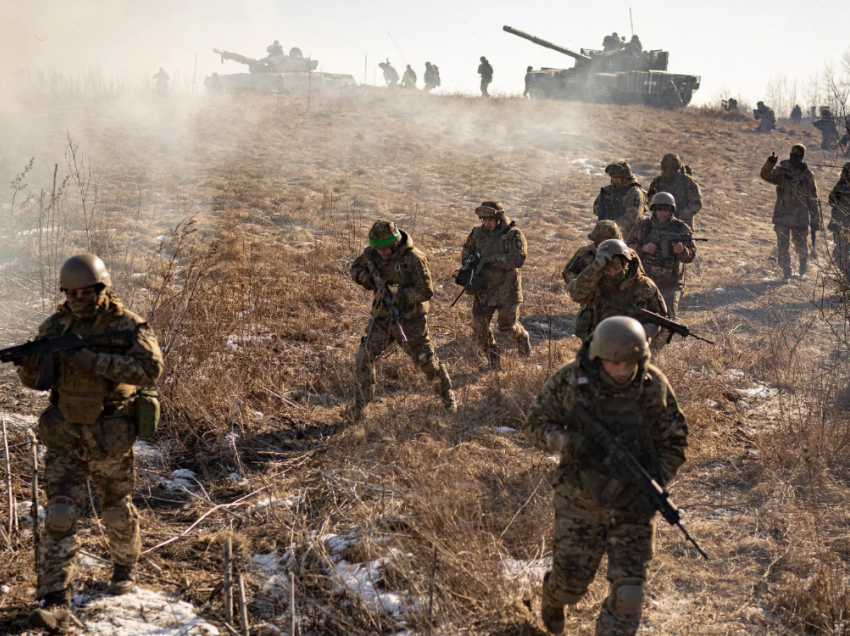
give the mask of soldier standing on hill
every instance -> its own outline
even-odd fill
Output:
[[[366,407],[374,398],[376,380],[375,373],[375,361],[397,343],[435,386],[448,412],[457,411],[456,399],[448,372],[438,359],[430,340],[427,318],[434,290],[426,254],[414,247],[412,240],[406,232],[398,230],[394,222],[379,220],[374,223],[369,233],[369,247],[351,264],[350,275],[353,281],[365,289],[375,292],[372,305],[371,318],[356,355],[355,382],[355,402],[345,413],[346,418],[355,422],[361,420]],[[399,323],[393,322],[387,304],[391,305],[399,316]]]
[[[804,277],[807,271],[808,251],[806,231],[809,226],[814,233],[821,228],[821,214],[815,177],[804,160],[806,148],[803,144],[795,144],[791,149],[790,157],[777,165],[778,157],[772,153],[762,168],[760,174],[762,179],[776,186],[777,199],[775,205],[772,219],[777,237],[778,261],[783,271],[783,279],[788,280],[792,275],[789,245],[792,239],[799,259],[799,275]]]
[[[834,246],[833,257],[837,267],[844,274],[846,282],[850,282],[850,161],[843,166],[840,178],[829,195],[829,203],[832,207],[832,214],[828,229],[833,232],[834,240]]]
[[[278,40],[274,40],[273,44],[269,45],[267,48],[267,57],[270,58],[276,56],[280,56],[284,55],[284,51]]]
[[[152,79],[156,80],[156,89],[159,97],[166,97],[168,93],[168,83],[170,79],[169,75],[165,72],[163,67],[160,67],[158,73],[154,75]]]
[[[524,88],[523,97],[531,99],[531,86],[533,79],[533,67],[528,65],[526,72],[524,80]]]
[[[830,111],[824,107],[821,113],[821,119],[813,122],[813,126],[819,129],[822,135],[822,139],[821,148],[827,150],[834,149],[839,140],[840,136],[838,129]]]
[[[653,197],[650,207],[652,214],[650,218],[638,221],[627,243],[633,249],[639,253],[647,274],[657,286],[664,300],[670,319],[676,319],[685,281],[685,264],[693,262],[696,256],[696,247],[690,236],[693,232],[688,225],[674,216],[677,210],[675,197],[667,192],[660,192]],[[660,350],[666,342],[662,334],[652,341]],[[668,238],[673,235],[679,235],[674,238]]]
[[[654,282],[647,277],[637,253],[632,250],[622,240],[610,239],[603,242],[598,246],[593,264],[582,271],[568,286],[568,291],[573,301],[583,305],[588,305],[592,313],[592,318],[587,326],[587,331],[575,331],[576,336],[583,339],[605,318],[620,315],[630,315],[629,309],[622,305],[633,305],[668,318],[667,308],[662,296]],[[659,332],[657,325],[645,324],[644,328],[651,338]]]
[[[435,88],[440,86],[440,81],[438,69],[437,65],[432,65],[429,61],[424,64],[426,68],[423,79],[425,83],[424,88],[425,92],[429,92]]]
[[[399,75],[387,58],[387,61],[378,64],[379,68],[381,68],[385,82],[388,87],[396,87],[399,81]]]
[[[802,118],[802,111],[799,105],[795,105],[791,112],[790,117],[791,121],[796,125],[800,125]]]
[[[775,115],[773,110],[765,105],[761,100],[757,104],[757,108],[753,111],[755,119],[760,122],[758,127],[756,128],[756,132],[763,133],[770,133],[775,127]]]
[[[635,223],[642,217],[646,203],[646,194],[636,180],[627,162],[621,161],[607,166],[605,171],[610,177],[610,185],[602,188],[593,205],[593,211],[599,220],[612,220],[616,222],[623,236],[628,237]]]
[[[656,193],[663,192],[670,193],[674,197],[676,204],[676,218],[693,227],[695,214],[702,208],[701,191],[699,186],[693,177],[689,167],[683,165],[678,155],[670,153],[665,155],[661,162],[661,168],[662,174],[656,177],[651,183],[647,196],[650,201]]]
[[[530,337],[519,321],[520,305],[523,301],[521,269],[527,257],[526,238],[507,217],[500,201],[485,201],[474,210],[482,223],[471,231],[462,249],[461,261],[464,265],[477,258],[485,263],[478,274],[481,278],[483,287],[474,293],[475,297],[472,304],[473,326],[479,346],[488,359],[491,369],[499,369],[501,360],[500,349],[489,325],[493,317],[498,312],[497,325],[501,335],[514,342],[523,358],[529,356],[531,351]]]
[[[478,73],[481,77],[480,88],[483,97],[489,97],[488,87],[492,81],[494,72],[492,66],[489,62],[486,57],[482,56],[480,59],[480,64],[478,68]]]
[[[405,72],[403,76],[401,84],[403,88],[412,89],[416,89],[417,76],[415,72],[410,65],[407,65]]]
[[[604,466],[605,452],[573,416],[574,405],[583,404],[629,450],[662,488],[671,481],[685,460],[688,427],[673,390],[663,373],[651,363],[644,330],[639,322],[629,317],[613,317],[602,321],[576,354],[576,359],[549,378],[526,417],[523,430],[528,440],[541,451],[561,456],[553,482],[555,518],[551,570],[544,576],[540,615],[549,632],[562,635],[565,624],[565,606],[575,605],[584,597],[598,570],[602,556],[607,553],[609,592],[596,623],[595,636],[632,636],[637,632],[641,619],[648,564],[654,554],[654,509],[644,496],[616,481]]]
[[[69,630],[71,619],[70,605],[75,558],[80,546],[76,535],[77,523],[86,505],[87,480],[90,476],[100,494],[101,509],[115,571],[106,593],[119,595],[131,592],[135,585],[135,571],[141,548],[139,514],[132,502],[134,487],[134,443],[137,432],[137,402],[136,387],[152,387],[163,371],[163,360],[155,334],[141,317],[127,310],[110,288],[112,280],[101,259],[90,254],[70,257],[60,269],[59,284],[67,299],[40,327],[37,340],[73,333],[83,337],[117,333],[85,349],[57,354],[48,387],[41,383],[42,354],[22,358],[18,372],[24,386],[50,391],[50,404],[39,419],[38,438],[47,449],[44,473],[44,486],[48,500],[43,534],[37,548],[38,596],[44,606],[30,613],[29,624],[55,633]]]

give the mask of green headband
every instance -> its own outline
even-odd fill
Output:
[[[374,247],[383,247],[388,245],[394,242],[401,237],[397,229],[392,235],[384,239],[378,240],[369,239],[370,244]]]

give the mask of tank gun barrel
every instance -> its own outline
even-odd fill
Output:
[[[251,73],[258,73],[269,72],[268,62],[247,57],[239,54],[215,48],[213,52],[220,55],[222,63],[226,60],[231,60],[241,64],[247,65]]]
[[[503,26],[504,31],[530,41],[540,46],[551,49],[558,52],[569,56],[577,60],[590,61],[590,57],[563,47],[561,47],[552,43],[524,32],[520,31],[509,26]]]

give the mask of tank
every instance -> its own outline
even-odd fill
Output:
[[[352,75],[316,72],[319,61],[305,58],[299,48],[292,48],[288,54],[271,55],[261,59],[257,59],[220,49],[213,49],[214,53],[220,55],[222,63],[229,60],[248,66],[248,72],[220,75],[215,73],[205,79],[204,84],[210,92],[244,92],[248,91],[269,92],[285,92],[332,89],[338,89],[357,85]]]
[[[695,91],[699,88],[701,78],[697,76],[667,73],[669,53],[661,50],[635,51],[627,48],[613,51],[582,49],[578,53],[505,25],[502,30],[575,59],[575,66],[569,69],[541,68],[532,70],[528,82],[529,95],[534,98],[549,98],[600,103],[643,104],[657,107],[674,108],[689,104]]]

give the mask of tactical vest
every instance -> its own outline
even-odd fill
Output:
[[[631,194],[633,189],[641,189],[641,187],[637,182],[633,182],[622,188],[623,189],[615,190],[611,186],[601,189],[598,210],[598,220],[614,220],[618,219],[624,214],[623,201]]]
[[[683,234],[690,233],[684,223],[675,219],[663,230],[654,229],[650,220],[644,222],[644,231],[640,246],[650,243],[655,244],[658,248],[653,255],[639,250],[641,260],[648,276],[660,287],[665,287],[684,282],[684,264],[679,261],[673,249],[673,243],[668,240],[662,241],[660,237],[661,233]]]
[[[107,400],[119,402],[131,399],[135,390],[135,386],[114,382],[93,373],[85,373],[72,369],[68,361],[76,352],[60,352],[56,377],[51,398],[58,406],[59,410],[69,423],[80,424],[94,424],[104,411]],[[93,321],[77,322],[78,327],[74,332],[83,337],[108,333],[113,325],[115,314],[111,312],[99,312]],[[116,351],[126,351],[128,344],[125,337],[117,336],[114,342],[106,341],[101,345],[88,347],[96,353],[116,353]],[[63,333],[68,332],[75,319],[69,315],[65,321]]]

